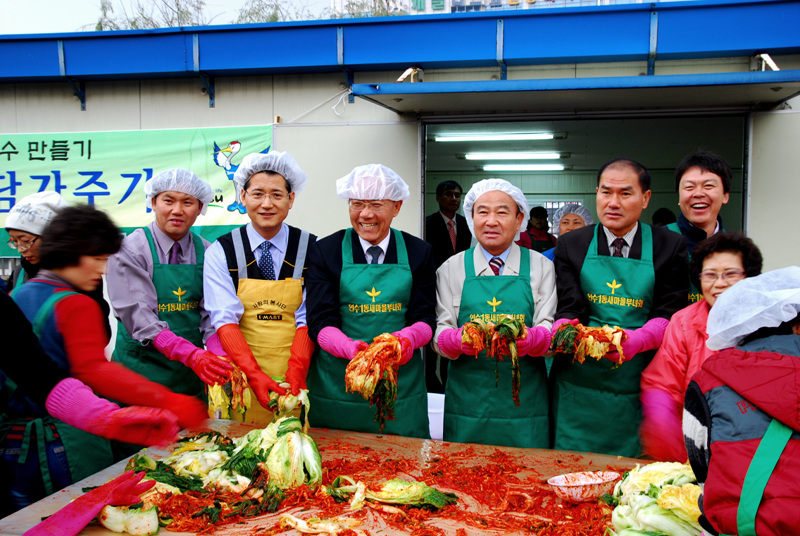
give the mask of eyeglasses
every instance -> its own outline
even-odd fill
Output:
[[[11,248],[20,252],[28,251],[38,239],[38,236],[28,241],[21,241],[23,240],[16,241],[13,239],[9,239],[6,244]]]
[[[266,196],[268,195],[273,202],[280,202],[289,197],[289,195],[281,192],[273,192],[267,193],[259,191],[253,192],[249,192],[245,191],[246,194],[256,201],[259,202],[263,201]]]
[[[356,212],[360,212],[368,207],[372,212],[381,212],[387,208],[391,203],[391,201],[372,201],[368,202],[359,200],[354,200],[350,199],[348,203],[351,211]]]
[[[714,271],[701,272],[699,275],[700,280],[705,283],[714,283],[720,278],[724,281],[729,282],[733,281],[734,282],[745,278],[747,272],[739,270],[728,270],[722,273],[712,272]]]

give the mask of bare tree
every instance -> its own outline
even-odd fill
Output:
[[[401,14],[407,14],[409,7],[407,0],[344,0],[342,12],[332,12],[330,18],[369,17],[391,16]]]
[[[299,20],[313,20],[319,17],[313,14],[306,3],[298,2],[288,2],[285,0],[247,0],[240,10],[237,18],[235,22],[237,24]]]
[[[118,0],[117,4],[121,13],[118,17],[115,13],[113,0],[101,0],[100,5],[101,16],[95,26],[96,30],[146,29],[169,27],[200,26],[211,24],[215,17],[208,18],[204,13],[205,5],[205,0],[156,0],[151,2]]]

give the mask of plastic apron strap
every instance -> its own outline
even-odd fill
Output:
[[[34,332],[37,338],[41,338],[42,332],[45,323],[52,313],[56,303],[67,296],[78,294],[78,293],[71,291],[67,291],[63,292],[56,292],[50,295],[45,302],[41,305],[36,314],[32,323]]]
[[[54,491],[48,464],[46,446],[47,442],[55,439],[48,425],[47,430],[49,433],[47,437],[45,435],[45,427],[41,417],[28,422],[25,428],[23,439],[18,460],[19,465],[26,462],[32,439],[32,432],[35,427],[36,435],[36,446],[41,476],[46,494],[51,495]]]
[[[748,469],[744,480],[737,513],[737,527],[739,536],[756,536],[755,525],[756,516],[765,488],[772,473],[779,460],[782,453],[792,434],[792,429],[777,420],[773,419],[762,439]]]
[[[303,269],[304,269],[309,237],[309,233],[302,229],[299,241],[297,254],[296,256],[293,274],[293,279],[302,280],[303,276]]]

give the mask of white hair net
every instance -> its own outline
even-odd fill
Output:
[[[409,187],[401,177],[393,170],[381,164],[367,164],[355,168],[347,175],[336,180],[336,190],[337,196],[343,199],[375,200],[386,199],[393,201],[406,201],[410,196]]]
[[[288,152],[272,151],[268,153],[252,153],[245,156],[234,174],[234,181],[238,192],[243,188],[248,179],[257,173],[266,171],[279,174],[284,177],[291,187],[291,191],[297,194],[301,192],[307,183],[307,176],[295,160]]]
[[[146,196],[146,206],[152,209],[152,201],[158,194],[169,191],[173,191],[180,192],[198,199],[202,205],[201,214],[205,215],[209,204],[213,199],[213,191],[210,185],[189,170],[180,168],[172,168],[158,173],[145,183],[144,188],[144,192]]]
[[[488,178],[475,183],[466,194],[463,205],[465,215],[470,231],[474,236],[472,208],[475,202],[479,197],[488,192],[495,191],[500,191],[509,195],[516,203],[523,216],[521,230],[525,230],[529,219],[529,206],[523,193],[520,189],[504,179],[496,178]]]
[[[39,192],[26,196],[18,201],[9,212],[5,224],[6,229],[11,229],[26,232],[35,235],[41,235],[44,229],[58,212],[62,209],[69,206],[62,196],[55,192],[48,191],[46,192]]]
[[[576,204],[566,204],[559,208],[554,214],[553,220],[556,227],[560,224],[561,219],[568,214],[573,214],[582,218],[586,226],[592,225],[594,221],[589,209],[582,205]]]
[[[800,311],[800,267],[790,266],[745,279],[735,284],[719,296],[711,310],[708,318],[707,329],[709,336],[707,343],[708,349],[719,350],[736,346],[747,336],[764,327],[776,327],[784,322],[793,320]]]

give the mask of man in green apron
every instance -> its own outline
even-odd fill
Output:
[[[314,355],[308,375],[309,394],[314,408],[310,418],[312,426],[378,433],[378,424],[374,422],[375,409],[357,393],[346,393],[344,377],[348,361],[377,336],[387,332],[399,337],[403,348],[397,380],[398,384],[394,421],[387,421],[383,433],[424,438],[430,437],[427,409],[427,394],[420,348],[430,341],[435,323],[435,270],[431,245],[422,240],[391,228],[391,223],[410,194],[407,184],[393,171],[379,163],[357,167],[336,182],[337,196],[348,201],[351,229],[342,230],[320,240],[311,248],[308,275],[308,307],[309,333],[320,347]]]
[[[285,223],[296,196],[307,183],[307,176],[291,155],[285,152],[273,151],[265,154],[255,153],[245,156],[235,173],[234,180],[250,220],[248,224],[225,235],[209,247],[204,274],[204,293],[212,324],[217,330],[222,348],[214,350],[214,338],[209,340],[210,350],[230,356],[245,373],[255,398],[251,407],[244,416],[247,422],[270,423],[274,418],[268,407],[270,390],[284,395],[286,391],[271,378],[284,378],[296,396],[305,387],[306,375],[314,346],[309,338],[306,320],[306,294],[303,284],[307,250],[317,237]]]
[[[723,157],[710,152],[697,152],[684,157],[676,169],[676,189],[679,194],[679,206],[681,210],[678,221],[667,225],[667,229],[681,234],[686,238],[689,258],[698,243],[718,232],[724,230],[719,212],[729,199],[732,177],[730,165]],[[688,303],[694,303],[703,299],[701,290],[692,283]]]
[[[113,360],[178,393],[205,398],[205,384],[224,383],[230,375],[231,365],[203,348],[204,342],[214,333],[203,300],[203,259],[208,242],[190,231],[198,215],[204,214],[213,196],[212,188],[188,169],[171,169],[157,174],[145,184],[146,204],[155,213],[155,221],[144,228],[138,229],[125,238],[120,251],[109,259],[107,271],[108,293],[116,316],[119,320]]]
[[[642,223],[639,219],[650,200],[650,175],[642,165],[632,160],[616,159],[603,165],[598,174],[596,207],[600,224],[577,229],[561,237],[556,247],[555,266],[557,275],[558,305],[554,330],[562,323],[575,319],[588,326],[618,326],[626,330],[627,339],[623,344],[624,363],[618,367],[619,357],[616,352],[608,354],[606,360],[587,359],[583,364],[573,362],[570,355],[555,358],[550,378],[553,385],[554,445],[556,449],[598,452],[633,457],[639,455],[638,428],[641,418],[639,397],[640,375],[652,358],[652,351],[659,346],[671,314],[686,306],[689,286],[686,240],[678,234]]]
[[[556,307],[555,273],[552,263],[537,252],[514,244],[514,240],[523,226],[528,212],[527,202],[522,191],[505,180],[492,178],[474,184],[465,197],[464,212],[479,245],[449,259],[437,270],[437,326],[434,347],[438,353],[450,359],[445,395],[444,440],[532,448],[549,448],[547,378],[544,359],[538,358],[548,350],[551,338],[550,329]],[[463,324],[478,319],[494,323],[503,314],[523,319],[526,327],[523,335],[517,342],[520,370],[519,405],[513,400],[511,362],[508,358],[500,362],[496,376],[495,359],[487,359],[485,350],[478,355],[470,345],[462,343]]]

